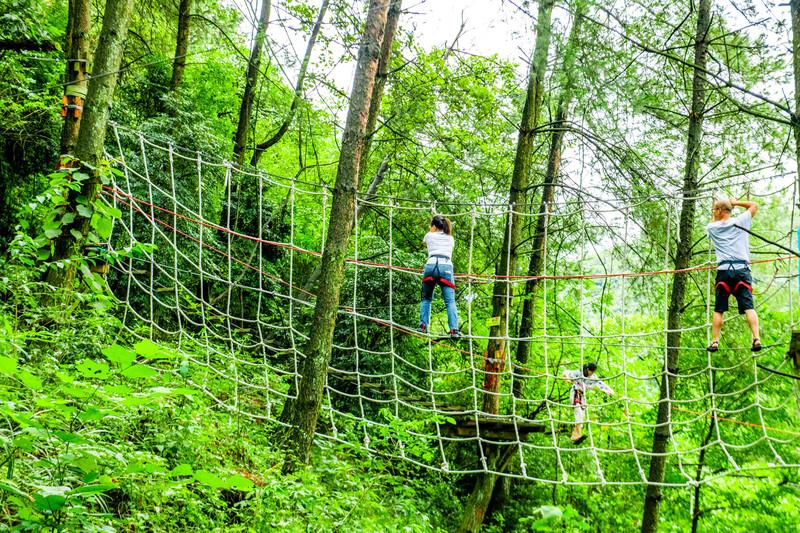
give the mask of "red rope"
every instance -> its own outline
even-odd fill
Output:
[[[650,271],[595,274],[569,275],[499,275],[468,273],[456,274],[455,278],[466,278],[468,283],[487,283],[495,279],[520,281],[535,280],[544,280],[599,279],[623,277],[639,277],[697,271],[715,270],[717,265],[700,265],[681,269],[669,269]],[[227,228],[201,220],[180,214],[128,194],[116,188],[104,186],[105,194],[109,196],[120,196],[134,202],[148,206],[172,216],[177,217],[204,227],[256,242],[315,256],[320,257],[321,253],[305,249],[295,245],[268,240],[237,232]],[[423,270],[354,259],[346,259],[347,263],[420,274]],[[792,254],[775,258],[751,261],[751,265],[796,259]]]

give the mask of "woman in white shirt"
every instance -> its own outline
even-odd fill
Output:
[[[449,332],[450,337],[455,339],[460,337],[457,310],[455,302],[455,284],[452,260],[452,253],[454,246],[451,221],[440,215],[436,215],[431,220],[429,232],[425,235],[423,242],[428,248],[428,259],[425,265],[423,273],[419,332],[428,333],[433,293],[436,285],[440,285],[447,312]]]

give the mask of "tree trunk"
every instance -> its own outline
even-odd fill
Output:
[[[398,24],[401,11],[402,0],[392,0],[388,14],[378,66],[378,72],[372,94],[367,122],[365,144],[360,163],[359,176],[363,177],[366,173],[372,139],[374,135],[385,85],[387,79],[391,56],[392,45]],[[381,162],[381,163],[367,191],[365,199],[370,199],[377,191],[388,169],[388,157]],[[303,289],[312,292],[321,272],[321,262],[309,277]],[[356,218],[358,222],[366,211],[364,204],[359,204],[357,209]]]
[[[192,0],[181,0],[179,8],[178,21],[178,27],[176,39],[176,44],[171,81],[170,82],[170,91],[174,92],[179,89],[183,81],[184,74],[189,41],[189,29],[192,6]]]
[[[251,166],[256,167],[263,152],[278,142],[285,134],[288,130],[292,122],[303,93],[302,92],[310,57],[329,4],[329,0],[323,0],[318,16],[309,39],[305,53],[298,76],[293,98],[288,114],[276,132],[270,138],[256,146],[250,162]]]
[[[62,112],[66,112],[61,134],[60,149],[61,157],[74,155],[78,138],[83,108],[87,94],[87,67],[89,56],[90,5],[88,0],[69,0],[69,9],[65,51],[66,60],[65,87],[64,97],[68,106],[80,106],[78,107],[65,107]],[[69,165],[65,160],[58,165]]]
[[[262,0],[262,7],[256,35],[253,43],[246,73],[245,85],[239,112],[238,122],[234,142],[233,158],[235,163],[240,166],[244,163],[245,152],[247,145],[253,103],[260,70],[260,65],[270,16],[271,0]],[[227,198],[227,190],[222,198]]]
[[[794,82],[795,89],[794,96],[794,113],[791,119],[795,142],[795,153],[798,166],[797,170],[798,174],[797,181],[798,186],[800,187],[800,0],[790,0],[791,21],[792,31],[792,51]]]
[[[388,155],[381,163],[377,172],[370,184],[363,200],[371,200],[376,193],[378,188],[383,180],[388,169]],[[321,262],[319,262],[302,289],[308,292],[314,292],[316,284],[321,273]],[[356,209],[356,223],[359,222],[369,206],[363,203],[359,203]],[[362,155],[362,161],[367,154],[365,151]]]
[[[521,217],[515,213],[525,206],[532,156],[543,93],[543,84],[551,37],[550,23],[554,0],[540,0],[537,21],[536,38],[520,125],[517,148],[509,194],[509,200],[512,210],[507,216],[500,261],[495,274],[502,276],[515,274],[516,269],[519,243],[521,239]],[[484,361],[485,376],[484,385],[483,412],[495,414],[499,413],[499,402],[500,377],[506,358],[507,319],[509,311],[506,291],[510,289],[506,282],[499,280],[493,286],[492,315],[500,322],[490,328],[490,336]],[[459,531],[478,531],[489,505],[498,476],[495,472],[504,470],[508,461],[492,461],[500,452],[496,445],[486,445],[488,472],[478,475],[478,480],[465,506],[464,516]]]
[[[477,476],[476,484],[465,505],[462,521],[457,531],[461,533],[473,533],[480,530],[496,484],[500,476],[493,473],[484,473]],[[488,469],[495,472],[501,472],[506,470],[512,457],[516,454],[516,449],[513,445],[501,448],[496,445],[485,446]]]
[[[133,0],[108,0],[105,5],[103,24],[95,56],[94,72],[110,74],[94,77],[89,81],[87,98],[75,151],[75,155],[90,177],[83,184],[80,192],[71,191],[68,200],[72,211],[76,210],[78,197],[83,196],[92,205],[99,189],[100,181],[98,166],[102,156],[107,125],[126,39],[133,6]],[[72,223],[64,226],[61,234],[56,242],[54,260],[62,260],[78,255],[88,233],[90,224],[90,217],[77,216]],[[47,282],[56,287],[67,288],[72,285],[76,272],[76,265],[69,263],[63,268],[51,267],[47,275]],[[74,228],[82,237],[76,239],[72,232]]]
[[[308,462],[318,419],[332,346],[333,336],[350,235],[354,225],[356,194],[358,189],[360,160],[363,152],[369,106],[377,71],[378,61],[390,0],[370,0],[363,38],[359,52],[348,113],[344,130],[330,217],[329,230],[322,259],[321,288],[317,295],[311,334],[304,348],[305,357],[300,370],[301,377],[295,399],[287,402],[280,419],[291,426],[285,433],[286,452],[284,471],[289,472]]]
[[[655,533],[658,527],[659,509],[662,497],[662,488],[659,484],[663,482],[666,463],[665,453],[670,435],[671,404],[676,386],[675,375],[678,371],[681,337],[680,330],[688,273],[680,270],[674,276],[668,313],[667,350],[664,373],[661,380],[656,428],[654,432],[651,458],[641,531],[645,533]],[[700,0],[699,4],[694,49],[694,69],[692,85],[692,102],[688,129],[683,196],[680,218],[679,237],[674,268],[678,270],[688,268],[692,250],[692,236],[695,212],[695,197],[697,185],[707,80],[704,73],[707,63],[711,0]]]
[[[387,81],[392,58],[392,47],[397,29],[401,10],[402,0],[392,0],[387,19],[378,67],[378,73],[372,95],[367,124],[364,154],[361,160],[359,173],[362,177],[366,173],[372,141],[376,132],[376,126],[382,101],[385,85]],[[381,174],[380,169],[377,175]]]
[[[573,98],[574,78],[574,61],[577,53],[583,17],[583,8],[581,4],[575,14],[573,24],[568,41],[562,69],[566,81],[558,102],[556,117],[553,123],[546,175],[543,184],[532,249],[527,273],[528,277],[541,275],[544,262],[546,228],[549,222],[549,216],[559,177],[563,139],[566,132],[570,106]],[[533,328],[534,314],[534,298],[539,279],[529,279],[526,283],[523,309],[518,337],[523,338],[530,337]],[[530,349],[530,341],[519,340],[515,357],[518,368],[516,372],[521,375],[525,373],[525,367],[528,361]],[[521,397],[524,391],[525,383],[524,378],[514,380],[513,394],[517,397]]]
[[[513,211],[509,213],[506,219],[506,227],[498,266],[496,272],[498,276],[514,275],[517,266],[518,248],[521,237],[521,217],[516,213],[525,206],[532,156],[543,93],[543,82],[546,69],[551,35],[550,22],[554,0],[540,0],[536,30],[537,36],[530,69],[525,103],[523,109],[516,153],[509,195],[509,203]],[[505,338],[508,334],[507,319],[509,311],[507,290],[511,290],[506,280],[499,280],[494,283],[492,302],[492,316],[500,322],[490,328],[488,345],[484,365],[485,369],[483,411],[490,413],[499,413],[499,402],[500,374],[503,370],[506,356]]]
[[[692,526],[691,533],[697,533],[700,517],[702,516],[701,507],[701,490],[702,486],[700,483],[705,463],[705,457],[708,444],[713,436],[714,424],[714,414],[712,413],[710,420],[707,434],[702,442],[702,446],[698,456],[698,462],[696,472],[694,491],[694,498],[692,520]]]

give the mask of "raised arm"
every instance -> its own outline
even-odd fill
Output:
[[[754,202],[748,201],[741,201],[731,198],[730,200],[732,207],[742,207],[746,209],[751,213],[751,217],[755,217],[756,213],[758,209],[758,205]]]

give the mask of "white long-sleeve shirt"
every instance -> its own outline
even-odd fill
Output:
[[[568,381],[572,382],[572,386],[570,392],[570,402],[572,405],[584,405],[586,391],[592,389],[598,389],[607,394],[613,394],[613,390],[595,375],[589,376],[584,376],[582,370],[566,370],[563,375]],[[580,399],[578,404],[575,403],[576,394],[580,393]]]

